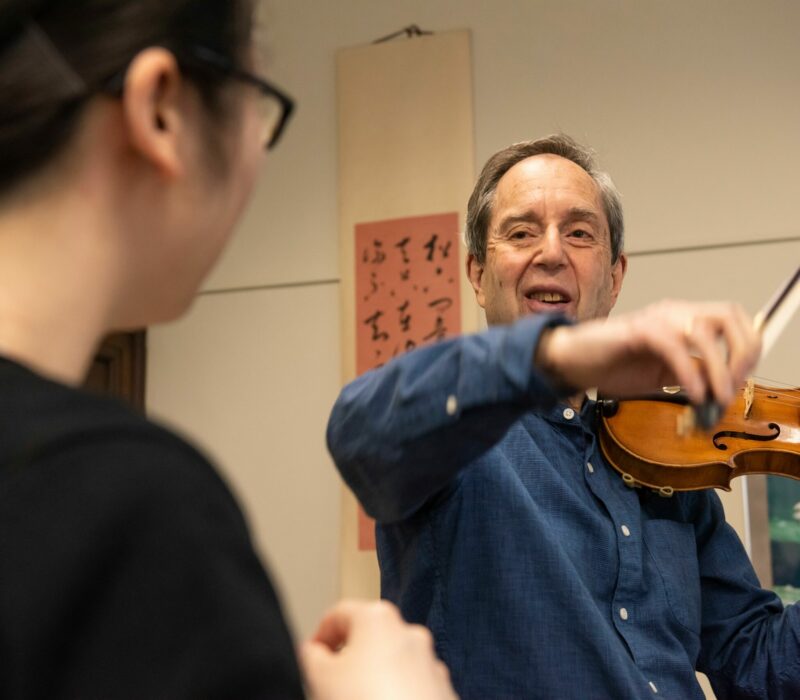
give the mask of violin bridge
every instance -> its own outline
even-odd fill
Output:
[[[753,378],[749,378],[743,390],[743,395],[745,404],[744,411],[744,419],[749,419],[753,407],[755,392],[755,387]]]

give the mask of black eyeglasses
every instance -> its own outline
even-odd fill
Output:
[[[294,100],[281,90],[264,79],[240,68],[229,58],[204,46],[194,46],[191,50],[191,57],[206,66],[215,69],[225,76],[245,83],[257,88],[261,98],[260,103],[264,125],[264,141],[266,150],[273,148],[278,141],[284,130],[294,109]]]
[[[261,109],[263,128],[263,141],[266,149],[273,149],[284,131],[295,106],[294,100],[281,90],[264,79],[240,68],[228,57],[204,46],[194,45],[188,53],[181,52],[175,53],[179,63],[187,67],[191,66],[201,69],[213,69],[225,77],[241,81],[258,89],[260,96],[259,105]],[[103,90],[114,95],[121,94],[125,77],[126,68],[116,74],[104,85]]]

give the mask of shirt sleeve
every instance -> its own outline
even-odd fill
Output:
[[[392,522],[408,517],[442,489],[467,465],[497,442],[522,413],[532,408],[552,406],[559,398],[556,386],[533,366],[534,352],[543,329],[567,323],[563,316],[545,315],[522,319],[513,325],[495,327],[482,333],[449,339],[399,356],[381,368],[366,373],[343,389],[332,411],[327,430],[328,447],[341,474],[369,514],[381,522]]]
[[[48,528],[49,551],[36,554],[40,576],[27,578],[44,587],[39,606],[47,609],[48,642],[39,647],[39,662],[53,674],[44,698],[218,698],[274,698],[278,700],[298,700],[304,696],[293,645],[272,585],[254,551],[241,512],[219,477],[202,457],[178,440],[116,438],[63,450],[50,466],[52,498],[40,526]]]
[[[725,520],[721,503],[715,491],[707,491],[701,496],[699,514],[696,525],[702,592],[702,624],[701,651],[697,669],[708,676],[718,700],[769,698],[773,700],[788,700],[800,697],[800,609],[796,604],[784,607],[776,594],[761,587],[740,539]]]

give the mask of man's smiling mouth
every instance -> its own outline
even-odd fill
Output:
[[[569,302],[569,298],[559,292],[545,291],[533,291],[526,294],[525,297],[530,300],[548,303],[565,303]]]

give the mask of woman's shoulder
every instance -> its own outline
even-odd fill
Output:
[[[40,483],[49,493],[57,490],[65,497],[70,496],[86,505],[100,501],[118,507],[128,504],[149,504],[150,508],[171,507],[179,513],[187,509],[181,506],[187,502],[199,505],[213,503],[239,520],[239,510],[228,488],[207,457],[187,439],[115,399],[60,385],[21,369],[6,375],[0,395],[0,479],[13,491],[21,487],[26,493]]]

